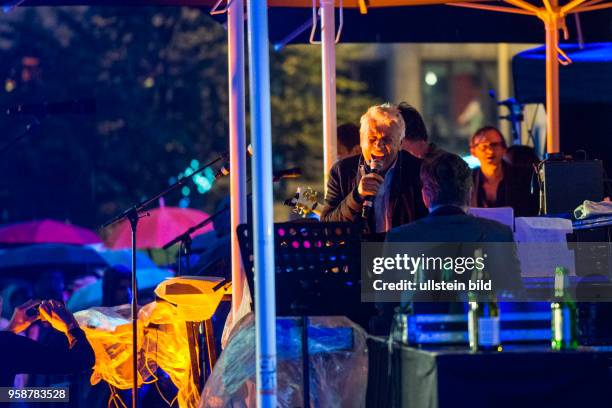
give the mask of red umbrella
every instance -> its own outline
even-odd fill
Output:
[[[148,211],[150,215],[144,217],[139,220],[137,228],[137,248],[160,248],[178,235],[183,233],[189,228],[205,220],[209,216],[205,212],[194,209],[162,206]],[[127,248],[131,248],[131,228],[128,221],[124,219],[114,230],[108,239],[109,247],[114,249]],[[213,230],[212,224],[209,224],[193,234],[195,236]]]
[[[81,227],[49,219],[35,221],[15,223],[0,228],[0,243],[15,244],[59,243],[64,244],[87,244],[100,243],[101,239],[92,231]]]

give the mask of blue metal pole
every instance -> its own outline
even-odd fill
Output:
[[[270,93],[267,4],[267,0],[248,0],[248,36],[251,127],[251,140],[254,152],[252,162],[253,219],[255,282],[256,358],[257,408],[275,408],[277,404],[275,306],[273,218],[272,169]]]

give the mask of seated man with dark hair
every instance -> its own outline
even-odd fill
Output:
[[[488,254],[486,268],[490,274],[495,290],[500,292],[511,291],[515,295],[519,295],[522,288],[519,263],[514,242],[512,229],[495,221],[471,216],[466,213],[472,186],[471,172],[465,161],[457,155],[449,153],[440,153],[423,163],[421,170],[422,192],[423,199],[430,212],[428,216],[415,222],[392,229],[387,235],[387,242],[402,243],[431,243],[436,245],[423,244],[424,249],[442,252],[442,256],[473,256],[472,248],[481,248]],[[466,280],[470,278],[470,273],[459,275],[453,274],[448,279]],[[416,282],[425,281],[424,272],[420,270],[413,276]],[[419,297],[421,293],[413,293],[413,300],[431,300],[432,297]],[[386,310],[385,322],[390,322],[390,309],[387,305]],[[477,243],[494,243],[487,245],[481,245]]]
[[[429,216],[407,225],[392,229],[387,236],[387,241],[430,242],[513,242],[513,234],[510,228],[498,222],[473,216],[466,214],[472,188],[472,178],[470,169],[462,158],[454,154],[445,152],[425,161],[422,166],[420,176],[422,184],[422,198],[429,211]]]
[[[533,169],[513,166],[502,159],[507,150],[506,142],[499,130],[492,126],[485,126],[475,132],[471,140],[470,153],[480,161],[480,168],[474,170],[473,175],[474,188],[472,194],[470,206],[475,207],[513,207],[515,216],[534,216],[538,214],[538,194],[531,194],[531,182]]]

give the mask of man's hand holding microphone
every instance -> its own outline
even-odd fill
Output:
[[[384,178],[381,175],[383,164],[384,164],[382,160],[372,159],[370,162],[370,171],[361,178],[358,185],[358,193],[363,201],[362,218],[367,219],[373,205],[374,198],[378,192],[382,183],[384,182]]]

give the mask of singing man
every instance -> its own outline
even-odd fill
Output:
[[[389,103],[370,107],[360,120],[360,137],[361,155],[349,157],[339,161],[332,167],[329,178],[325,205],[321,217],[322,221],[362,222],[365,233],[384,233],[394,227],[408,223],[428,215],[420,193],[421,187],[419,177],[421,160],[401,150],[401,140],[404,136],[405,124],[398,107]]]

